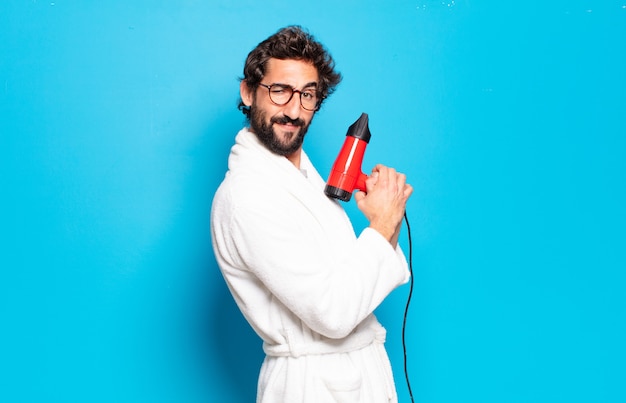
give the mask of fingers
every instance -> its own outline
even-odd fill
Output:
[[[413,192],[413,188],[411,185],[407,184],[404,187],[404,197],[408,199],[411,195]]]
[[[397,181],[398,188],[403,190],[405,188],[406,184],[406,175],[401,173],[397,173],[396,181]]]
[[[406,182],[407,179],[405,174],[397,172],[394,168],[388,167],[381,164],[378,164],[373,168],[371,176],[369,178],[369,184],[372,189],[377,185],[381,187],[389,187],[391,191],[398,193],[402,193],[405,198],[407,198],[412,194],[413,190],[412,186],[408,185]]]
[[[376,184],[385,187],[390,183],[394,182],[395,170],[392,168],[387,167],[381,164],[377,164],[374,168],[371,175],[376,177]]]
[[[365,181],[366,188],[368,193],[372,191],[378,180],[378,172],[374,173],[372,173]]]

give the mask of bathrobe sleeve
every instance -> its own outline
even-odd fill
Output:
[[[351,238],[338,237],[328,231],[306,204],[279,188],[268,189],[250,180],[250,183],[235,187],[223,186],[216,195],[213,210],[213,232],[216,254],[227,280],[231,277],[231,290],[245,299],[235,279],[252,275],[266,287],[269,292],[314,331],[330,338],[344,338],[378,306],[391,291],[408,280],[407,262],[399,248],[395,250],[384,237],[374,230],[366,228],[357,239],[350,225]],[[244,304],[243,310],[255,308]]]

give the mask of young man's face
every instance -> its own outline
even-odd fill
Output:
[[[285,105],[278,105],[270,99],[268,88],[261,86],[251,92],[243,81],[240,88],[242,99],[246,105],[250,107],[250,127],[264,145],[273,152],[279,155],[288,156],[292,155],[300,150],[303,143],[306,132],[315,112],[304,109],[301,105],[299,92],[294,92],[293,97]],[[298,60],[291,60],[269,59],[266,68],[266,73],[260,84],[268,85],[281,84],[291,87],[296,90],[316,90],[319,80],[317,70],[311,63]]]

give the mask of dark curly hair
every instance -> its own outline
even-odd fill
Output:
[[[318,88],[320,99],[320,106],[324,99],[333,93],[342,78],[340,73],[335,70],[335,63],[328,51],[309,33],[299,26],[289,26],[281,29],[271,36],[257,45],[248,55],[244,66],[243,79],[251,91],[256,89],[264,76],[268,60],[272,58],[284,60],[293,59],[311,62],[317,70],[320,80]],[[250,119],[250,109],[240,100],[238,108]]]

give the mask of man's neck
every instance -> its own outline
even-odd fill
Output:
[[[287,155],[286,158],[298,169],[300,169],[301,155],[301,149],[299,149],[299,150],[290,155]]]

